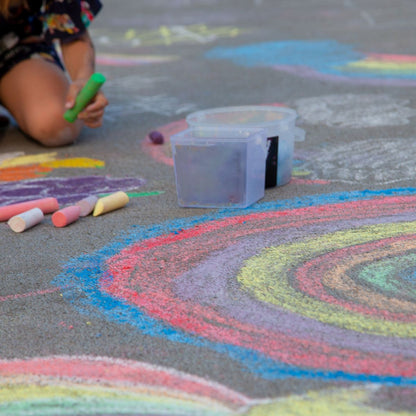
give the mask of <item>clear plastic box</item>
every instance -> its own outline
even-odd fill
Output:
[[[256,202],[264,196],[265,169],[265,161],[267,154],[267,135],[264,129],[254,128],[246,128],[238,129],[232,128],[192,127],[186,130],[171,136],[171,142],[174,164],[178,203],[182,207],[219,208],[244,208]]]
[[[214,127],[218,128],[222,127],[235,128],[261,128],[266,130],[268,139],[268,155],[266,159],[266,176],[265,187],[281,186],[286,184],[291,180],[294,148],[294,141],[304,141],[305,131],[295,126],[297,115],[296,111],[285,107],[265,105],[258,106],[248,106],[226,107],[217,108],[199,111],[188,115],[186,119],[189,126],[194,127]]]

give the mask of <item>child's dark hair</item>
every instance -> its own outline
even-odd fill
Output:
[[[26,7],[28,6],[27,0],[16,1],[10,0],[0,0],[0,15],[4,17],[9,17],[10,15],[11,8],[15,6],[21,6],[19,5]]]

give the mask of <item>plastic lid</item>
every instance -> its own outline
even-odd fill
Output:
[[[289,108],[273,106],[238,106],[236,107],[226,107],[203,110],[189,114],[186,118],[187,123],[191,126],[209,126],[213,127],[224,126],[235,126],[271,128],[280,123],[292,122],[296,119],[297,115],[295,111]]]
[[[266,130],[259,127],[251,127],[241,126],[237,127],[228,125],[219,127],[215,127],[211,125],[200,125],[196,126],[192,126],[171,136],[170,139],[171,143],[175,143],[180,141],[189,140],[193,142],[196,140],[202,139],[223,141],[225,138],[227,141],[234,140],[238,141],[240,140],[247,141],[247,139],[264,139],[264,143],[266,143],[267,137]]]

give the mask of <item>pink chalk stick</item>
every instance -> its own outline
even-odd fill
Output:
[[[51,213],[59,209],[59,205],[57,199],[49,197],[51,198],[46,198],[19,203],[0,207],[0,221],[6,221],[15,216],[29,210],[33,208],[39,208],[44,214]]]
[[[39,223],[44,219],[44,215],[41,209],[36,207],[29,210],[11,217],[8,221],[9,227],[15,232],[20,233],[34,226]]]
[[[93,211],[95,206],[98,199],[96,196],[90,196],[86,198],[85,198],[75,204],[81,208],[80,215],[82,217],[84,217],[88,215]]]
[[[56,212],[52,215],[52,221],[55,227],[64,227],[74,222],[79,218],[81,209],[79,206],[75,205],[71,206],[69,206],[60,210]]]

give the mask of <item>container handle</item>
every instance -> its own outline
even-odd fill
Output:
[[[305,136],[306,134],[304,130],[298,127],[295,127],[294,130],[294,138],[296,142],[301,142],[305,140]]]

